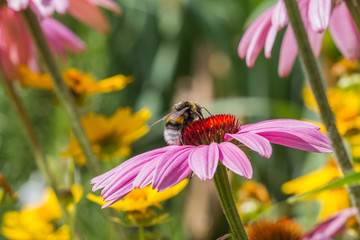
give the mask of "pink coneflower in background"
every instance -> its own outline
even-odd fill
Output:
[[[324,32],[328,27],[336,45],[344,57],[351,60],[360,58],[360,36],[356,29],[346,5],[344,2],[339,3],[331,0],[297,0],[298,4],[313,52],[317,58],[320,54],[321,44]],[[279,0],[276,4],[261,15],[254,22],[248,29],[241,40],[238,49],[238,54],[240,58],[246,58],[246,62],[247,66],[252,67],[262,48],[264,48],[265,56],[271,58],[271,51],[278,31],[289,24],[285,6],[283,0]],[[285,76],[289,75],[294,64],[298,50],[296,40],[290,24],[287,28],[281,45],[278,72],[280,76]]]
[[[357,211],[358,210],[354,207],[350,208],[348,208],[337,212],[333,214],[327,219],[316,226],[310,231],[300,240],[330,240],[343,233],[346,228],[346,224],[349,218],[350,218],[356,215]]]
[[[122,198],[132,190],[136,188],[142,188],[152,183],[152,188],[162,191],[178,183],[193,172],[203,181],[213,178],[219,162],[235,173],[248,179],[252,178],[252,169],[250,161],[242,149],[249,149],[257,152],[262,156],[269,158],[273,152],[269,142],[308,151],[327,153],[332,152],[331,147],[326,136],[319,131],[319,127],[311,123],[295,120],[286,119],[272,120],[242,126],[233,115],[216,115],[202,120],[198,120],[186,127],[183,136],[182,145],[168,146],[143,153],[128,160],[117,167],[103,174],[92,179],[93,191],[103,188],[101,194],[105,201],[110,202],[102,207],[111,205]]]
[[[7,0],[7,3],[10,8],[16,11],[19,11],[29,7],[36,13],[39,18],[44,18],[49,17],[56,12],[63,14],[68,12],[75,18],[102,33],[107,33],[109,30],[109,24],[107,20],[101,11],[98,7],[99,6],[103,7],[110,10],[117,15],[121,13],[121,8],[112,0],[45,0]]]
[[[3,5],[0,9],[0,65],[5,75],[10,79],[16,79],[18,75],[18,67],[21,65],[25,65],[33,70],[37,70],[37,59],[35,47],[26,26],[19,13]],[[76,53],[85,49],[85,44],[73,33],[63,25],[54,19],[50,18],[46,18],[40,21],[41,26],[49,43],[50,47],[55,54],[59,54],[65,58],[65,51]]]

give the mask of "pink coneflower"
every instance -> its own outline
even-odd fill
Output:
[[[108,203],[102,207],[107,207],[122,198],[132,190],[136,188],[142,188],[152,183],[152,188],[162,191],[178,183],[193,172],[203,181],[213,178],[219,162],[235,173],[248,179],[252,178],[253,173],[250,161],[242,149],[249,149],[257,152],[262,156],[269,158],[273,152],[269,142],[308,151],[326,153],[332,152],[331,147],[326,136],[319,131],[319,127],[311,123],[295,120],[286,119],[272,120],[246,125],[242,125],[233,115],[216,115],[205,119],[196,121],[185,128],[182,141],[182,145],[168,146],[143,153],[128,160],[117,167],[103,174],[92,179],[93,191],[103,188],[101,195]]]
[[[336,45],[344,57],[351,60],[360,58],[360,36],[356,29],[346,5],[345,2],[338,3],[331,0],[297,0],[298,4],[313,52],[317,58],[320,54],[321,44],[324,32],[328,27]],[[256,19],[246,32],[240,42],[238,49],[238,54],[240,58],[246,58],[246,62],[247,66],[252,67],[263,46],[266,58],[270,58],[273,45],[278,31],[288,24],[288,20],[285,5],[283,0],[278,0],[278,2]],[[296,40],[291,26],[289,25],[286,31],[281,45],[278,72],[280,76],[286,76],[290,73],[295,61],[298,50]]]
[[[55,13],[53,12],[57,12],[61,14],[70,13],[74,17],[80,21],[86,24],[100,32],[105,33],[109,32],[109,24],[105,17],[101,11],[98,7],[99,6],[103,7],[110,10],[115,14],[120,14],[121,10],[119,6],[112,0],[7,0],[8,7],[16,11],[19,11],[29,7],[36,13],[38,17],[43,18],[49,17]]]
[[[36,53],[34,44],[24,22],[19,13],[3,5],[0,9],[0,65],[5,75],[10,79],[16,79],[18,75],[18,67],[21,65],[27,65],[30,69],[35,70],[37,69]],[[85,44],[73,33],[63,25],[54,19],[50,18],[44,18],[40,23],[51,48],[55,54],[59,54],[65,58],[65,51],[69,51],[73,53],[76,53],[85,49]]]
[[[333,239],[337,236],[341,234],[346,228],[346,224],[349,218],[350,218],[356,215],[357,211],[358,210],[354,207],[350,208],[349,208],[339,211],[335,213],[327,219],[319,224],[314,228],[306,234],[306,236],[301,240],[328,240]]]

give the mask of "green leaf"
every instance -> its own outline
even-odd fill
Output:
[[[304,198],[321,192],[326,190],[330,190],[342,187],[348,184],[358,183],[360,180],[360,172],[352,172],[350,173],[349,173],[342,178],[339,178],[330,182],[329,184],[325,186],[309,192],[302,194],[290,197],[287,200],[288,203],[293,203],[303,199]]]

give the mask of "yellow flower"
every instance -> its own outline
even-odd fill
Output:
[[[54,221],[61,218],[61,211],[59,203],[53,190],[51,189],[46,189],[43,201],[39,203],[26,205],[19,211],[8,211],[3,215],[1,231],[2,234],[9,239],[20,239],[27,240],[40,239],[63,240],[70,239],[70,228],[66,225],[56,228]]]
[[[121,75],[117,75],[100,81],[96,81],[90,74],[82,72],[73,68],[71,68],[63,71],[62,75],[65,82],[72,92],[79,95],[84,94],[104,93],[123,89],[126,85],[132,81],[132,78]],[[33,72],[23,65],[18,68],[19,74],[19,80],[22,86],[26,87],[30,87],[45,90],[52,90],[54,87],[50,77],[48,74],[38,73]]]
[[[335,179],[343,176],[342,172],[339,169],[333,159],[325,166],[321,167],[321,168],[303,176],[285,183],[282,187],[282,191],[287,194],[294,194],[298,195],[309,192],[322,187],[326,185],[331,181]],[[350,205],[349,199],[347,194],[345,188],[337,188],[339,189],[327,190],[307,197],[306,200],[315,200],[319,201],[320,205],[320,210],[318,218],[320,220],[324,220],[333,213],[338,211],[349,207]],[[355,169],[359,170],[360,165],[355,163]]]
[[[125,157],[131,154],[130,144],[137,140],[148,132],[149,129],[145,122],[151,117],[149,110],[143,109],[134,114],[132,112],[131,107],[119,109],[112,117],[108,118],[103,115],[98,115],[91,113],[88,114],[81,119],[85,132],[92,146],[93,151],[100,160],[107,161],[117,157]],[[77,140],[74,137],[70,142],[68,149],[63,154],[63,156],[71,156],[75,158],[78,165],[84,165],[86,162],[86,158],[83,154],[82,150]]]
[[[341,60],[333,65],[331,69],[331,74],[336,77],[338,77],[342,75],[356,72],[359,68],[358,62],[357,61],[353,61],[342,58]]]
[[[354,88],[345,90],[345,89],[336,88],[328,89],[328,95],[329,103],[336,118],[336,125],[340,134],[345,138],[350,145],[353,157],[360,158],[360,95],[360,91]],[[305,104],[311,109],[317,111],[317,106],[314,98],[309,88],[305,87],[303,91],[303,96]]]
[[[185,179],[176,185],[161,192],[157,192],[157,190],[152,189],[150,185],[140,189],[134,189],[121,200],[110,206],[111,207],[119,211],[123,211],[127,212],[138,211],[144,214],[146,213],[148,208],[152,206],[157,206],[155,207],[161,208],[160,202],[164,201],[177,195],[188,183],[188,179]],[[105,205],[107,203],[103,201],[101,196],[97,196],[93,194],[89,193],[87,196],[88,199],[96,203],[101,205]]]

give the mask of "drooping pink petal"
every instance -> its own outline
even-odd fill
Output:
[[[353,208],[348,208],[340,211],[336,213],[331,216],[326,220],[318,225],[313,229],[309,232],[306,235],[302,240],[321,240],[332,239],[343,232],[345,229],[347,220],[351,217],[355,215],[357,211],[355,207],[351,207]]]
[[[95,5],[101,6],[105,8],[110,10],[117,15],[121,14],[121,9],[117,4],[117,3],[111,0],[87,0],[91,3]]]
[[[52,18],[46,18],[41,21],[41,26],[53,52],[60,55],[64,56],[66,50],[71,51],[69,52],[76,53],[85,50],[85,46],[84,42],[80,39],[72,32],[65,26],[56,20]]]
[[[298,51],[298,48],[296,40],[293,31],[292,27],[289,25],[286,31],[281,45],[279,61],[278,69],[278,73],[280,77],[284,77],[289,75],[292,69],[295,62]]]
[[[267,139],[272,143],[294,148],[306,151],[324,153],[331,153],[332,149],[328,139],[324,134],[319,131],[315,131],[312,129],[306,128],[300,129],[302,128],[296,129],[284,129],[278,128],[280,129],[273,129],[266,131],[257,132],[258,135],[262,136]]]
[[[332,0],[309,0],[308,13],[308,18],[312,29],[316,32],[324,32],[327,28],[329,24],[330,17],[332,5]]]
[[[29,0],[7,0],[7,6],[12,9],[16,11],[19,11],[26,8],[28,6],[29,2]]]
[[[197,147],[193,146],[178,146],[178,148],[169,151],[162,156],[158,161],[155,169],[152,187],[153,189],[157,189],[158,191],[162,191],[166,189],[175,185],[188,176],[191,172],[190,168],[187,161],[190,153]]]
[[[254,31],[253,35],[246,52],[246,63],[248,67],[252,67],[255,63],[255,61],[263,47],[265,43],[266,37],[271,26],[271,15],[267,15],[259,25],[255,31]]]
[[[276,4],[274,8],[274,12],[273,12],[271,20],[272,20],[272,25],[276,30],[280,30],[281,29],[288,23],[288,18],[286,8],[284,3],[283,0],[279,0]]]
[[[238,49],[238,54],[240,58],[245,58],[247,51],[247,50],[249,47],[250,42],[253,40],[254,36],[255,33],[264,20],[270,17],[273,11],[273,8],[270,8],[255,20],[253,24],[249,27],[243,36],[239,44]]]
[[[289,129],[294,128],[310,128],[318,130],[320,127],[314,124],[309,122],[291,119],[275,119],[273,120],[268,120],[252,124],[242,125],[240,131],[242,132],[246,132],[260,130],[268,130],[272,128],[285,128]]]
[[[360,39],[359,34],[353,22],[350,14],[345,3],[346,2],[341,2],[338,6],[333,9],[332,15],[330,21],[330,32],[336,45],[344,57],[351,60],[357,60],[360,56]]]
[[[269,158],[271,156],[272,152],[272,148],[270,144],[269,140],[256,134],[250,132],[246,132],[242,133],[241,132],[237,134],[226,134],[225,136],[225,140],[235,139],[244,144],[244,145],[252,150],[257,152],[263,157]]]
[[[161,158],[162,155],[173,148],[172,146],[168,146],[162,148],[153,150],[139,155],[132,158],[119,165],[119,166],[112,170],[99,176],[92,179],[90,183],[94,184],[93,191],[95,191],[101,188],[104,188],[101,194],[105,201],[112,201],[120,199],[135,187],[133,187],[133,182],[135,178],[143,167],[145,165],[149,162],[154,161],[154,164],[156,164],[157,159]]]
[[[69,13],[80,21],[81,21],[93,28],[102,33],[106,33],[109,32],[109,26],[108,22],[98,7],[85,0],[69,0],[70,4],[69,9]]]
[[[309,42],[311,46],[314,56],[318,58],[320,55],[322,42],[324,34],[323,32],[321,33],[316,32],[314,31],[309,27],[307,30],[307,31]]]
[[[264,49],[265,57],[267,58],[271,58],[271,51],[273,47],[277,34],[277,30],[278,31],[275,27],[271,26],[268,32],[265,43]]]
[[[211,180],[213,177],[217,168],[219,157],[219,152],[218,148],[217,143],[211,143],[209,146],[205,145],[200,146],[195,149],[190,155],[188,161],[189,165],[192,170],[200,179],[200,180],[204,181],[208,179]]]
[[[218,145],[220,151],[219,152],[219,159],[224,165],[226,167],[237,174],[243,176],[248,179],[251,179],[252,177],[253,172],[251,164],[245,153],[237,146],[229,142],[223,142]]]
[[[0,10],[0,35],[1,39],[0,44],[0,63],[5,75],[10,79],[15,79],[18,75],[18,67],[22,64],[30,66],[31,62],[33,66],[34,58],[36,57],[35,48],[33,44],[29,33],[19,13],[11,9],[3,6]]]

